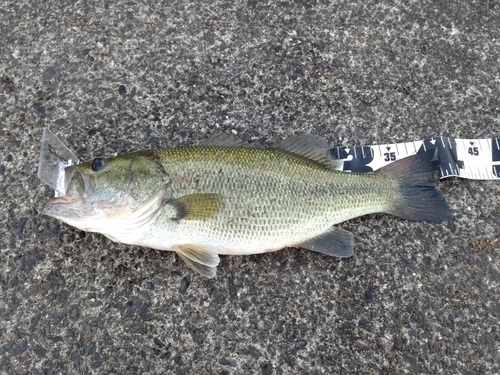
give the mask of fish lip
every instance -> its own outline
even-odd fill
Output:
[[[80,174],[83,180],[84,180],[85,190],[83,197],[85,199],[93,192],[95,184],[94,182],[94,178],[87,174],[81,171],[78,171]]]
[[[65,173],[64,183],[65,195],[66,197],[68,194],[68,190],[73,177],[76,171],[77,166],[76,165],[74,166],[66,167],[64,171]]]
[[[45,212],[51,207],[55,205],[62,205],[74,203],[85,203],[86,199],[92,192],[94,188],[94,180],[89,174],[85,173],[78,169],[78,166],[72,166],[65,169],[64,187],[66,192],[64,196],[55,197],[48,200],[45,205],[44,210]],[[73,196],[69,194],[70,185],[75,173],[79,173],[84,183],[84,194],[81,196]]]
[[[56,205],[69,204],[79,202],[85,202],[85,199],[82,197],[69,197],[64,196],[60,197],[55,197],[48,200],[45,205],[45,209],[49,208],[51,206]]]

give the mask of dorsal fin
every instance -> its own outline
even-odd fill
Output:
[[[215,146],[220,147],[238,147],[257,148],[261,147],[259,144],[251,143],[247,141],[237,138],[232,135],[228,135],[222,132],[218,132],[210,134],[208,138],[203,139],[199,144],[199,146],[211,146],[211,147]]]
[[[331,158],[329,152],[330,147],[327,141],[323,138],[317,135],[305,133],[292,136],[279,143],[276,148],[292,153],[317,162],[330,169],[337,169],[339,165],[340,161]]]

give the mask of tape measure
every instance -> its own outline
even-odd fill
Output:
[[[336,159],[340,159],[343,163],[339,169],[344,171],[357,172],[371,172],[402,158],[432,149],[436,149],[439,163],[438,175],[440,179],[454,176],[468,179],[481,180],[500,180],[500,138],[482,139],[461,139],[449,137],[437,137],[420,141],[380,145],[362,146],[345,146],[335,147],[330,149],[331,156]]]

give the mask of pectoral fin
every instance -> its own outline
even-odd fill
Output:
[[[215,277],[216,273],[216,268],[220,261],[218,254],[212,249],[205,248],[197,245],[185,244],[187,245],[179,245],[177,252],[178,254],[190,268],[196,271],[207,278],[211,278]]]
[[[318,236],[297,245],[299,247],[331,256],[341,257],[343,258],[352,256],[354,252],[354,241],[352,233],[339,227],[332,227],[331,230]]]
[[[193,194],[180,197],[167,203],[171,205],[176,209],[176,214],[174,218],[178,220],[183,219],[191,220],[204,219],[211,217],[218,212],[220,204],[220,197],[218,194],[206,193],[201,193],[197,194]]]

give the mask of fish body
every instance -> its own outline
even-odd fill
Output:
[[[434,187],[435,180],[433,154],[429,152],[398,161],[374,173],[348,173],[335,171],[335,162],[328,157],[328,144],[319,137],[305,134],[289,138],[275,148],[254,147],[224,135],[217,133],[199,146],[142,151],[107,159],[96,160],[66,169],[67,192],[65,197],[50,199],[44,212],[82,230],[102,233],[114,241],[177,252],[189,266],[207,277],[213,277],[219,260],[218,254],[245,255],[273,251],[292,246],[305,248],[325,254],[346,257],[353,254],[353,234],[334,225],[358,216],[381,212],[391,213],[407,219],[439,222],[450,218],[450,211],[444,199]]]

